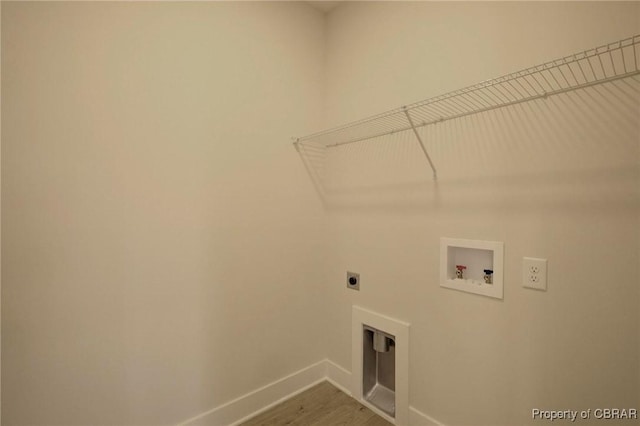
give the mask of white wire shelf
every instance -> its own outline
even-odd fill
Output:
[[[640,34],[627,38],[483,82],[340,126],[294,139],[297,146],[330,148],[406,131],[412,130],[417,138],[436,178],[436,170],[416,129],[425,126],[538,99],[640,74],[638,63],[640,54]]]

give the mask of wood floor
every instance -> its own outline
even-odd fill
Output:
[[[342,425],[357,426],[389,426],[393,425],[329,383],[325,381],[264,412],[244,423],[239,426],[272,426],[289,425],[312,426],[338,426]]]

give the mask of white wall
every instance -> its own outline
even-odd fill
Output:
[[[2,424],[175,424],[322,359],[319,327],[324,215],[289,138],[305,129],[321,127],[324,26],[323,14],[301,3],[3,3],[2,8],[2,254]]]
[[[429,167],[411,134],[395,136],[389,141],[348,145],[328,152],[335,165],[328,180],[331,248],[329,252],[329,358],[347,369],[351,365],[350,336],[351,304],[356,304],[411,323],[410,348],[410,405],[448,425],[510,425],[531,423],[531,408],[576,409],[637,406],[640,399],[638,285],[640,240],[637,232],[639,213],[639,80],[623,82],[453,121],[422,131],[441,178],[434,185]],[[502,3],[350,2],[334,10],[327,19],[327,124],[336,125],[459,88],[640,32],[639,3]],[[503,301],[439,288],[439,238],[443,236],[505,242],[505,288]],[[546,293],[521,288],[521,262],[523,255],[549,259],[549,287]],[[346,269],[361,273],[360,292],[348,291],[343,284]]]
[[[0,424],[2,420],[2,407],[1,400],[2,402],[1,390],[2,376],[1,372],[2,344],[1,338],[2,332],[1,322],[2,314],[2,288],[1,257],[1,243],[0,246]],[[2,6],[0,3],[0,56],[1,54],[1,33],[2,11]],[[0,195],[1,193],[1,147],[2,143],[0,137]],[[0,197],[0,242],[1,240],[1,225],[2,221],[1,196]],[[2,134],[1,127],[2,118],[0,113],[0,135]],[[1,92],[1,87],[2,85],[0,80],[0,99],[2,99]],[[0,73],[1,76],[1,70]]]
[[[328,124],[339,124],[639,32],[638,3],[344,3],[327,16],[297,3],[2,3],[2,356],[3,424],[167,424],[187,419],[326,357],[346,368],[351,365],[350,318],[353,303],[411,322],[411,405],[448,425],[528,424],[531,408],[581,408],[637,406],[640,395],[638,285],[640,244],[638,204],[638,81],[621,83],[443,124],[423,131],[441,176],[437,187],[412,137],[403,134],[384,144],[353,145],[330,154],[336,159],[326,217],[288,137],[320,129],[325,112]],[[444,236],[505,241],[505,297],[502,302],[438,287],[438,238]],[[549,292],[534,292],[520,288],[520,263],[523,255],[549,258]],[[346,269],[362,273],[361,292],[348,291],[343,284]]]

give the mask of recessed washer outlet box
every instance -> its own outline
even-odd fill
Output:
[[[440,238],[440,286],[446,288],[490,297],[499,299],[503,299],[503,266],[504,242],[459,239],[449,238]]]

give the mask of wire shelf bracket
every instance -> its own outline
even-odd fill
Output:
[[[406,131],[413,131],[422,149],[433,172],[434,181],[438,173],[418,131],[421,127],[535,100],[617,80],[628,78],[640,74],[639,62],[640,50],[640,34],[621,40],[584,51],[460,89],[333,128],[294,139],[294,144],[300,153],[300,145],[324,148],[332,148]]]
[[[419,134],[417,130],[406,106],[402,106],[403,109],[409,123],[426,157],[433,172],[433,177],[434,181],[437,180],[437,171],[433,163]]]

